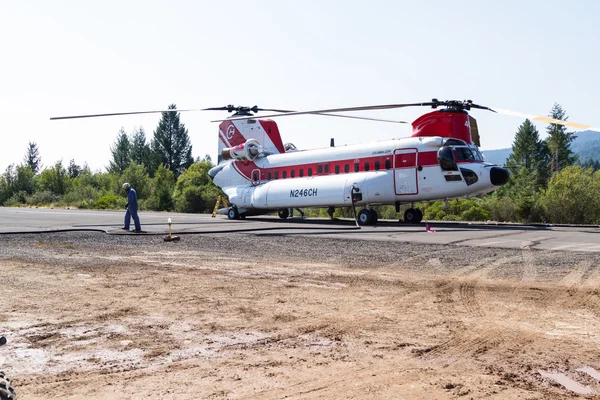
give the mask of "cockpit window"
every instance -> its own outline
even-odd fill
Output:
[[[458,161],[483,161],[483,157],[481,155],[477,150],[466,147],[455,147],[456,152]]]
[[[458,161],[474,161],[475,159],[474,155],[473,154],[469,148],[461,147],[457,147],[455,148],[456,152]]]

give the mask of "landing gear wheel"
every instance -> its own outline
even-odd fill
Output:
[[[278,214],[279,218],[283,219],[287,219],[289,216],[289,211],[286,207],[285,209],[280,209],[278,210]]]
[[[423,218],[423,214],[422,210],[418,209],[416,209],[417,213],[418,213],[417,220],[416,219],[415,223],[419,223],[421,222]]]
[[[358,224],[363,226],[372,225],[374,224],[374,216],[371,210],[365,209],[363,209],[359,212],[358,217]]]
[[[373,225],[377,223],[378,219],[378,215],[376,211],[373,209],[369,209],[371,210],[367,210],[371,213],[372,219],[372,223]]]
[[[16,393],[11,385],[11,381],[5,376],[3,372],[0,372],[0,399],[3,400],[10,400],[17,399]]]
[[[417,209],[414,208],[410,208],[405,211],[404,218],[404,222],[407,223],[415,224],[420,222],[422,218],[422,213]]]
[[[228,211],[227,216],[228,214],[228,219],[232,220],[236,220],[239,219],[239,214],[237,208],[233,207],[231,207]]]

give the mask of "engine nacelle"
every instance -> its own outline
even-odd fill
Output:
[[[263,148],[261,144],[255,139],[248,139],[245,143],[235,146],[231,148],[222,148],[222,154],[223,159],[227,160],[234,159],[238,161],[250,161],[254,160],[257,156],[263,152]]]

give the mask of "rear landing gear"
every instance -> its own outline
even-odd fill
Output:
[[[369,225],[373,225],[377,222],[378,218],[378,215],[376,211],[372,209],[364,209],[359,212],[357,219],[359,219],[358,220],[359,225],[365,226]]]
[[[279,209],[278,212],[278,216],[282,219],[287,219],[289,216],[289,209],[285,208],[283,209]]]
[[[421,210],[419,209],[414,208],[410,208],[405,211],[404,218],[404,222],[406,223],[417,224],[421,222],[423,218],[423,214]]]

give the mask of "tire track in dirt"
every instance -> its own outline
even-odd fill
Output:
[[[455,273],[461,276],[453,279],[444,285],[438,283],[436,296],[440,313],[455,316],[459,328],[451,333],[452,337],[443,343],[421,350],[416,350],[417,355],[423,355],[426,360],[433,360],[443,358],[446,362],[451,364],[478,354],[482,354],[501,345],[504,341],[511,338],[505,336],[502,332],[502,328],[497,327],[493,319],[488,318],[486,308],[492,301],[489,296],[489,288],[481,283],[496,269],[520,260],[520,255],[489,259],[484,259],[476,264],[462,268]]]

